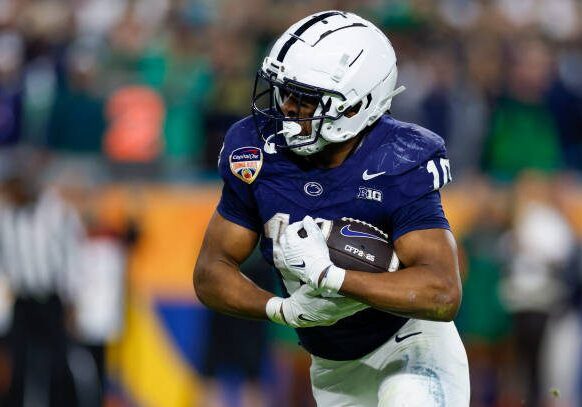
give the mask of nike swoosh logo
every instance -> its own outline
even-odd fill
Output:
[[[305,263],[303,260],[301,264],[290,264],[291,268],[292,267],[304,268],[306,264]]]
[[[415,332],[402,336],[398,336],[398,333],[395,337],[395,342],[399,343],[400,342],[410,337],[418,335],[422,333],[423,332]]]
[[[298,319],[308,322],[317,322],[317,321],[304,317],[304,314],[299,314],[298,317]]]
[[[340,230],[340,234],[347,237],[352,237],[369,238],[381,241],[387,243],[388,243],[386,240],[379,237],[375,235],[363,232],[351,230],[350,228],[351,224],[345,226]]]
[[[362,175],[363,180],[369,180],[384,174],[387,172],[385,171],[377,173],[369,174],[368,175],[368,170],[366,169]]]

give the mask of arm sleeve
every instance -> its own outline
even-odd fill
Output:
[[[442,206],[439,191],[437,190],[427,194],[408,204],[401,207],[394,212],[392,217],[393,225],[393,239],[394,241],[403,235],[414,230],[421,230],[437,228],[450,230],[450,226],[445,216]]]

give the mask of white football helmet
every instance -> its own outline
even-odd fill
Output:
[[[276,42],[257,73],[252,103],[252,111],[258,131],[269,146],[290,148],[299,155],[309,155],[321,151],[327,144],[342,142],[354,137],[365,128],[373,123],[390,108],[392,98],[404,90],[403,86],[395,89],[397,77],[396,56],[388,38],[372,23],[352,13],[337,11],[327,11],[310,15],[291,26]],[[312,118],[286,117],[282,112],[282,93],[292,93],[301,102],[302,97],[318,103]],[[301,135],[300,121],[312,121],[312,131],[310,135]],[[344,114],[359,104],[357,112],[350,117]]]

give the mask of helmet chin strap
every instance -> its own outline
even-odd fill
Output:
[[[301,125],[299,123],[291,121],[283,122],[283,129],[279,133],[284,135],[287,141],[289,148],[296,154],[302,156],[306,156],[314,154],[322,150],[328,142],[320,136],[312,143],[304,146],[298,147],[293,147],[291,142],[293,138],[301,133],[302,129]]]
[[[266,153],[271,154],[275,154],[277,151],[274,143],[270,142],[271,139],[278,135],[284,136],[286,140],[300,133],[302,129],[298,123],[292,122],[283,122],[282,126],[282,130],[272,134],[265,139],[265,144],[264,149]]]

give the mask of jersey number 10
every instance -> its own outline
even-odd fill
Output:
[[[450,168],[450,164],[449,160],[444,158],[440,158],[439,162],[443,176],[442,184],[440,174],[434,159],[427,162],[426,168],[429,173],[433,175],[433,186],[435,191],[443,187],[451,181],[452,181],[452,177]]]

